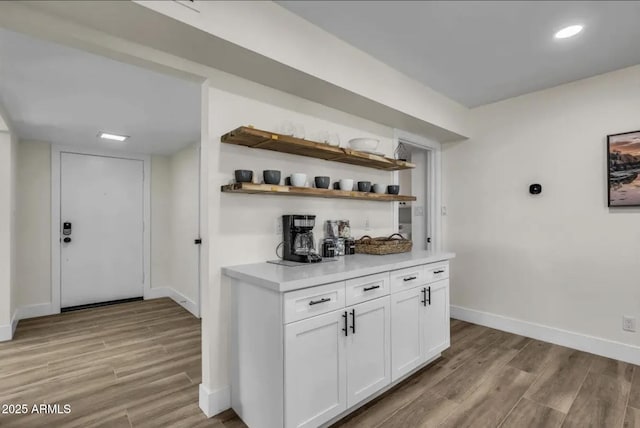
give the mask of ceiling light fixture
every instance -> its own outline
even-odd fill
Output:
[[[582,31],[584,26],[580,25],[572,25],[564,28],[555,33],[554,37],[557,39],[564,39],[572,37],[576,35]]]
[[[109,133],[103,132],[99,132],[97,137],[104,139],[117,141],[122,142],[128,139],[129,137],[130,136],[126,136]]]

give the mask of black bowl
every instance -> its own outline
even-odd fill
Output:
[[[358,185],[358,190],[361,192],[370,192],[371,190],[371,186],[372,186],[370,181],[360,181],[356,184]]]
[[[399,194],[400,186],[398,185],[388,185],[387,188],[387,192],[388,194],[397,195]]]
[[[330,177],[326,176],[316,176],[314,179],[316,188],[328,189],[330,185]]]
[[[265,184],[273,184],[277,185],[280,183],[281,179],[281,171],[277,170],[264,170],[263,173],[263,179]]]
[[[235,178],[236,182],[240,183],[247,182],[252,182],[253,178],[253,171],[249,170],[235,170]]]

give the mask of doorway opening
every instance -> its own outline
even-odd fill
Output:
[[[169,297],[196,317],[200,316],[200,152],[202,118],[202,80],[166,74],[0,28],[0,101],[15,125],[18,137],[16,306],[18,320],[59,313],[62,309],[139,298],[149,299]]]
[[[413,249],[435,251],[441,249],[441,233],[440,208],[441,204],[440,163],[440,144],[419,136],[396,130],[396,144],[402,144],[407,160],[415,164],[416,168],[398,171],[397,176],[397,181],[403,193],[416,196],[418,200],[411,202],[401,202],[397,204],[395,216],[398,233],[413,241]]]

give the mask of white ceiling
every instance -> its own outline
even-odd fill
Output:
[[[634,1],[351,1],[277,1],[284,7],[378,59],[462,104],[472,107],[554,86],[640,63],[640,2]],[[583,32],[575,38],[560,40],[552,38],[556,31],[575,22],[585,25]],[[366,70],[353,70],[358,74]]]
[[[78,50],[33,38],[0,28],[0,102],[21,139],[141,153],[170,154],[200,139],[200,84],[155,72]],[[105,141],[96,137],[99,131],[128,135],[129,139],[122,143]]]

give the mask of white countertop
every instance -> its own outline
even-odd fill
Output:
[[[338,261],[300,266],[296,267],[290,267],[268,263],[261,263],[224,267],[221,271],[227,276],[279,292],[286,292],[309,287],[387,271],[452,259],[456,254],[448,252],[413,251],[415,252],[387,255],[367,255],[361,254],[339,257]]]

